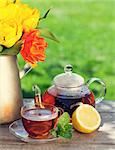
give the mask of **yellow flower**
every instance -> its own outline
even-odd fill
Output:
[[[0,44],[5,45],[3,46],[9,47],[13,46],[21,37],[23,31],[28,31],[32,29],[36,28],[39,20],[40,14],[38,10],[37,9],[33,9],[28,6],[29,5],[22,4],[17,2],[15,3],[10,3],[4,7],[1,7],[0,10]]]
[[[11,3],[15,3],[13,2],[17,3],[21,1],[19,0],[0,0],[0,7],[3,7]]]
[[[14,3],[16,4],[11,3],[13,4],[10,4],[5,7],[0,8],[0,20],[8,18],[10,19],[14,19],[14,17],[17,21],[18,22],[22,24],[24,30],[28,31],[28,30],[36,28],[39,21],[40,15],[39,11],[37,9],[33,9],[29,7],[27,6],[29,5],[18,3]]]
[[[29,31],[31,29],[35,29],[37,27],[39,19],[40,18],[39,13],[37,9],[33,9],[32,11],[31,9],[30,15],[26,18],[24,17],[22,22],[23,26],[23,28],[25,31]]]
[[[29,7],[27,6],[29,5],[24,4],[20,4],[19,6],[20,8],[18,14],[17,13],[18,18],[17,19],[21,18],[20,19],[20,20],[23,26],[23,29],[26,31],[30,31],[28,30],[32,29],[36,28],[39,21],[40,15],[40,11],[39,13],[38,9],[33,9]]]
[[[4,20],[0,21],[0,45],[3,45],[9,48],[10,47],[11,47],[21,38],[22,34],[22,25],[18,24],[16,24],[18,23],[14,21],[16,20],[5,20],[3,21]]]

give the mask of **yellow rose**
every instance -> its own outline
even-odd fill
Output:
[[[16,18],[14,19],[18,20],[16,21],[22,24],[23,30],[28,31],[28,30],[36,28],[39,21],[40,15],[39,11],[37,10],[39,9],[33,9],[29,7],[27,6],[29,5],[19,3],[17,4],[12,4],[8,5],[6,9],[8,10],[6,10],[8,15],[9,12],[10,14],[11,15],[6,17]]]
[[[21,38],[22,34],[22,25],[18,24],[17,23],[15,20],[5,20],[3,21],[4,20],[0,21],[0,45],[3,45],[9,48],[10,47],[11,47]]]
[[[37,9],[33,9],[32,11],[31,9],[31,14],[26,18],[23,19],[23,29],[26,31],[30,31],[28,30],[33,29],[37,27],[39,19],[40,18],[39,13]]]
[[[7,0],[0,0],[0,7],[3,7],[7,5]]]
[[[0,10],[0,44],[5,45],[3,46],[9,47],[13,46],[14,43],[18,41],[21,37],[23,31],[30,31],[28,30],[36,28],[39,21],[40,15],[39,11],[37,9],[33,9],[28,6],[29,5],[22,4],[17,2],[15,3],[11,3],[4,7],[1,7]]]
[[[4,7],[2,7],[0,8],[0,21],[3,20],[7,19],[8,20],[9,19],[10,20],[10,19],[16,19],[17,20],[16,16],[17,17],[17,15],[19,11],[19,6],[17,4],[10,4]],[[20,19],[19,17],[18,19]],[[19,20],[18,21],[19,21]]]
[[[15,3],[14,2],[16,3],[21,1],[19,0],[0,0],[0,7],[3,7],[11,3]]]
[[[13,4],[10,4],[5,7],[0,8],[0,20],[8,18],[6,19],[13,19],[15,18],[17,22],[21,23],[23,28],[23,30],[28,31],[28,30],[36,28],[39,21],[40,15],[39,11],[37,9],[33,9],[29,7],[27,6],[29,5],[18,3],[14,3],[16,4],[11,3]]]
[[[30,31],[28,30],[32,29],[36,28],[39,21],[40,15],[40,11],[39,13],[38,9],[33,9],[29,7],[27,6],[29,5],[24,4],[20,4],[19,6],[20,8],[18,14],[17,13],[18,18],[16,19],[19,19],[20,18],[23,28],[25,31]]]

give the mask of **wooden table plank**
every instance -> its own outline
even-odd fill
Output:
[[[101,145],[93,144],[89,145],[91,144],[87,144],[81,145],[83,144],[79,145],[67,144],[48,144],[50,145],[43,144],[35,145],[25,144],[20,146],[18,145],[9,145],[11,146],[7,145],[4,145],[0,146],[0,150],[115,150],[115,146],[109,145]]]
[[[83,134],[76,132],[74,132],[73,139],[72,138],[71,143],[75,142],[80,143],[91,143],[89,144],[95,143],[99,144],[104,143],[111,144],[115,144],[115,121],[114,123],[115,118],[115,114],[113,113],[111,114],[110,112],[109,114],[105,113],[101,113],[102,119],[104,123],[103,124],[99,129],[99,130],[93,133],[89,134]],[[10,134],[8,130],[8,126],[1,125],[0,128],[0,143],[8,141],[10,142],[17,143],[18,139],[17,139],[12,135]],[[77,142],[76,140],[77,138]]]
[[[101,103],[100,103],[98,107],[97,107],[99,110],[102,117],[102,124],[98,131],[96,131],[90,134],[82,134],[75,131],[71,140],[60,140],[43,144],[35,144],[25,143],[21,141],[9,133],[8,129],[8,125],[0,125],[0,150],[41,150],[52,150],[56,149],[63,150],[68,150],[70,149],[75,150],[73,149],[82,150],[99,150],[115,150],[115,113],[113,109],[115,109],[115,102],[113,101],[105,101]],[[106,106],[106,109],[103,108]]]
[[[107,100],[103,100],[102,102],[96,105],[96,107],[99,111],[100,112],[115,112],[115,100],[113,101]]]

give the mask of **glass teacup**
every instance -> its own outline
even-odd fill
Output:
[[[28,133],[30,137],[35,138],[42,139],[47,138],[50,132],[50,131],[54,126],[59,116],[59,108],[56,107],[52,105],[48,104],[44,104],[46,103],[43,104],[44,108],[40,108],[40,106],[36,106],[33,104],[27,104],[21,108],[21,111],[22,121],[25,129]]]

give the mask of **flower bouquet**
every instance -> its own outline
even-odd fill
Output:
[[[3,123],[7,123],[12,121],[15,120],[20,113],[20,108],[22,104],[22,100],[20,84],[19,74],[17,66],[16,56],[19,52],[20,53],[24,60],[29,64],[29,68],[34,67],[39,62],[44,61],[44,60],[46,56],[45,54],[45,50],[48,46],[48,44],[42,36],[43,35],[48,38],[52,39],[58,42],[58,41],[52,33],[45,29],[41,29],[39,26],[41,20],[47,17],[48,12],[49,14],[50,8],[43,17],[40,17],[40,13],[38,9],[34,8],[34,9],[30,7],[26,4],[21,3],[19,0],[0,0],[0,124]]]
[[[44,52],[48,45],[46,41],[45,41],[43,37],[41,37],[42,33],[47,33],[44,35],[54,40],[57,40],[52,33],[47,31],[48,30],[39,29],[39,24],[42,19],[46,18],[47,15],[50,10],[50,8],[43,17],[40,17],[40,13],[38,9],[34,8],[35,9],[30,8],[27,4],[23,4],[18,0],[3,0],[5,1],[0,1],[0,55],[16,55],[20,52],[24,60],[32,65],[34,65],[38,62],[40,61],[44,61],[45,57],[45,53]]]

